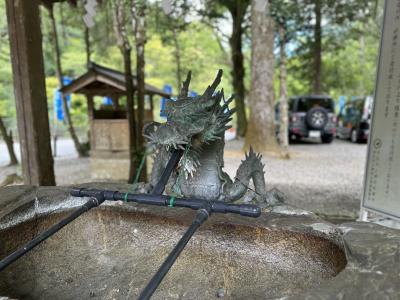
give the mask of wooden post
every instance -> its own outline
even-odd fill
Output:
[[[153,94],[149,94],[150,104],[150,108],[153,112],[154,106]]]
[[[93,149],[94,145],[94,140],[92,140],[93,136],[94,110],[94,95],[92,94],[86,94],[87,104],[88,122],[89,128],[87,133],[88,137],[88,140],[90,145],[90,149]]]
[[[155,120],[154,119],[154,107],[153,94],[149,94],[150,107],[151,113],[151,121]]]
[[[87,101],[87,105],[88,113],[89,123],[93,120],[94,116],[94,101],[93,96],[92,94],[88,94],[86,95]]]
[[[45,88],[45,80],[42,47],[42,36],[40,28],[39,0],[6,0],[7,17],[11,52],[11,56],[16,104],[17,114],[17,121],[21,148],[22,168],[24,183],[31,185],[55,185],[55,181],[50,141],[50,134],[46,95]]]
[[[120,95],[116,94],[111,96],[113,107],[116,110],[120,109],[119,108],[119,96]]]

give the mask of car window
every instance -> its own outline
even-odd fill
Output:
[[[320,107],[324,108],[330,112],[333,112],[334,106],[333,100],[329,98],[301,98],[298,103],[298,107],[297,111],[302,112],[306,112],[315,107]]]

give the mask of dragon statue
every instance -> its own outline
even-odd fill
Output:
[[[259,203],[264,203],[268,205],[274,205],[279,199],[274,192],[267,192],[264,177],[264,166],[261,161],[262,156],[254,152],[252,148],[241,163],[233,180],[223,170],[224,165],[223,156],[225,143],[224,141],[225,131],[231,127],[227,124],[231,121],[235,110],[228,107],[234,98],[225,99],[223,90],[215,92],[222,78],[222,70],[219,71],[214,81],[201,96],[188,97],[191,75],[190,71],[176,100],[167,100],[166,107],[167,122],[163,123],[153,122],[144,127],[144,135],[149,141],[148,146],[152,147],[155,152],[150,184],[150,188],[157,183],[171,155],[171,149],[182,149],[184,152],[177,168],[172,174],[166,187],[166,192],[171,195],[229,202],[233,202],[242,199],[247,192]],[[255,189],[247,187],[252,179]]]

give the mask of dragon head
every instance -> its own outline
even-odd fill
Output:
[[[215,92],[221,80],[223,70],[219,70],[214,82],[208,87],[202,95],[192,97],[188,96],[189,86],[191,78],[191,72],[189,71],[186,79],[183,83],[180,93],[176,100],[167,100],[166,107],[167,122],[161,124],[155,122],[146,126],[143,133],[152,145],[178,149],[191,148],[195,150],[200,150],[202,145],[223,138],[223,132],[229,128],[227,124],[231,119],[234,110],[229,110],[228,105],[234,99],[231,97],[225,101],[223,90]]]

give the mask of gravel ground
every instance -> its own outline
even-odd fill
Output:
[[[68,185],[77,183],[88,182],[92,181],[90,177],[90,171],[89,158],[78,158],[75,156],[70,157],[63,157],[55,159],[55,172],[57,185]],[[5,164],[0,165],[0,185],[5,178],[9,175],[14,173],[21,174],[21,170],[20,166],[8,166]]]
[[[366,158],[367,146],[362,144],[353,144],[347,141],[336,140],[331,144],[322,144],[311,140],[290,145],[291,160],[287,160],[271,157],[263,157],[266,164],[266,181],[268,189],[276,188],[285,194],[286,202],[294,206],[334,218],[345,219],[353,219],[358,217],[360,202],[362,195],[363,180]],[[243,142],[235,140],[228,143],[225,155],[225,169],[230,175],[234,174],[243,156],[242,152]]]
[[[266,180],[268,188],[276,188],[285,194],[287,203],[331,218],[350,219],[357,217],[362,193],[363,177],[367,146],[363,145],[353,144],[347,141],[336,140],[331,144],[323,144],[313,141],[306,141],[290,145],[291,159],[287,160],[271,157],[263,157],[266,167]],[[63,185],[93,181],[90,178],[89,158],[79,159],[69,153],[55,159],[55,168],[57,184]],[[225,171],[233,178],[241,161],[244,157],[242,140],[233,140],[226,143],[225,158]],[[4,162],[0,167],[0,183],[8,175],[20,171],[14,167],[7,167]]]

